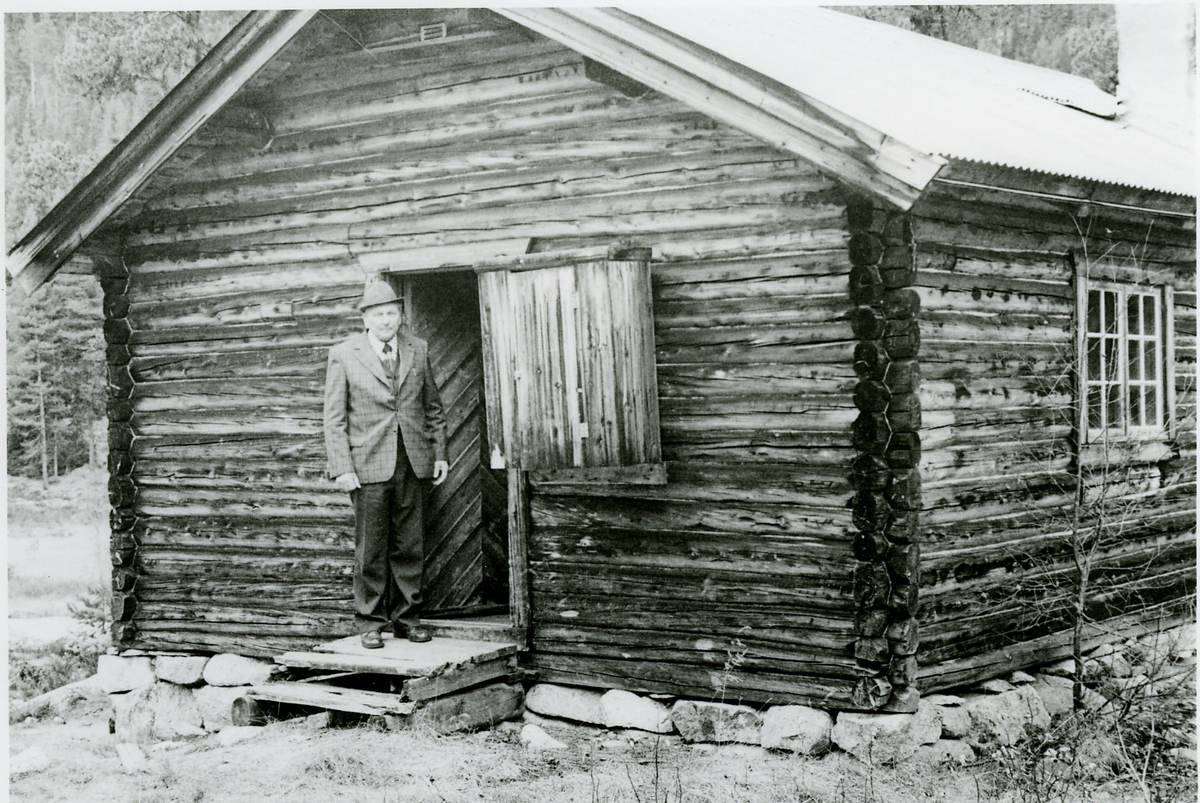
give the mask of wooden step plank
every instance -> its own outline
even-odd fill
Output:
[[[370,715],[409,715],[416,708],[414,703],[402,701],[399,695],[342,688],[320,684],[296,682],[276,682],[252,686],[246,694],[256,700],[311,706],[331,710]]]
[[[495,683],[457,694],[431,700],[420,706],[409,716],[386,716],[389,729],[415,728],[430,729],[440,734],[491,727],[500,722],[520,716],[524,708],[524,691],[520,684]]]
[[[435,676],[415,678],[404,681],[401,688],[403,699],[413,701],[424,700],[447,695],[479,684],[506,676],[515,671],[515,659],[512,655],[488,661],[461,666]]]
[[[316,646],[312,652],[288,652],[275,658],[276,662],[286,666],[318,669],[332,671],[369,672],[414,678],[435,676],[458,667],[487,661],[515,654],[518,650],[516,644],[443,638],[437,638],[425,643],[415,643],[383,634],[384,648],[369,650],[362,647],[358,635]]]

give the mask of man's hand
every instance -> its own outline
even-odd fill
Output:
[[[449,466],[447,461],[435,461],[433,467],[433,485],[439,485],[447,479],[449,470]]]
[[[350,472],[337,476],[335,482],[339,490],[349,492],[360,488],[361,484],[357,475],[355,472]]]

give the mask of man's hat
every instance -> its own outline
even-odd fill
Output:
[[[387,281],[374,281],[366,284],[363,297],[358,306],[359,310],[365,312],[368,308],[390,303],[399,303],[399,300],[392,286]]]

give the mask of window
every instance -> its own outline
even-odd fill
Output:
[[[493,468],[519,468],[535,472],[544,482],[581,482],[660,483],[666,480],[662,469],[649,264],[646,260],[610,260],[524,270],[498,270],[479,274],[488,406],[488,450]]]
[[[1166,384],[1164,380],[1166,353],[1163,290],[1155,287],[1083,280],[1081,284],[1081,315],[1084,322],[1081,367],[1083,398],[1082,423],[1087,442],[1113,437],[1148,438],[1164,435],[1167,416]]]

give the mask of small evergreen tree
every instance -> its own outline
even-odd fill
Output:
[[[102,333],[101,294],[97,280],[88,276],[61,275],[29,297],[10,286],[7,302],[8,473],[33,476],[63,473],[88,463],[93,452],[92,443],[93,423],[104,415],[104,346]]]

